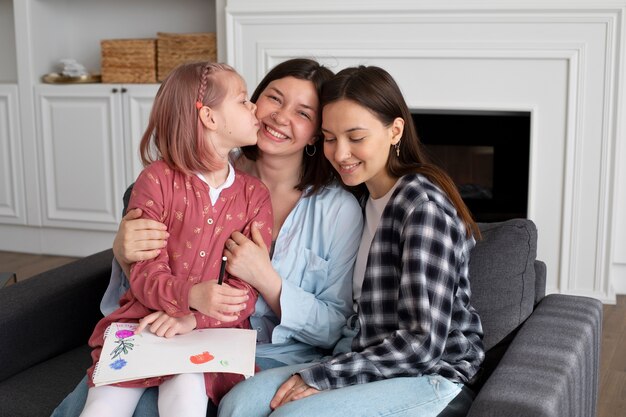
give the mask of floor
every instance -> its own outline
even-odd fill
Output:
[[[616,305],[605,305],[604,309],[600,377],[598,413],[597,417],[609,417],[626,416],[626,295],[619,295]],[[18,282],[37,274],[72,261],[78,258],[43,255],[34,255],[0,251],[0,272],[15,272]]]
[[[15,273],[18,282],[31,277],[39,273],[62,265],[78,259],[74,257],[66,257],[46,255],[38,255],[9,252],[0,251],[0,273],[5,272],[10,272]]]
[[[604,309],[600,375],[600,389],[598,413],[598,417],[611,417],[626,416],[626,295],[619,295],[616,305],[604,305]]]

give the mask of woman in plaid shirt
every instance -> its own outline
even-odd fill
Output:
[[[468,272],[469,255],[479,231],[450,178],[440,169],[428,163],[416,134],[409,110],[396,83],[388,73],[377,67],[346,68],[324,85],[322,92],[324,152],[345,184],[359,195],[364,206],[365,224],[354,273],[353,293],[356,316],[350,321],[353,338],[350,349],[313,365],[268,370],[235,387],[232,392],[242,389],[253,392],[247,384],[255,383],[259,395],[234,409],[220,409],[220,416],[290,416],[336,415],[347,416],[437,416],[476,374],[484,357],[480,318],[472,306]],[[265,405],[273,394],[269,408]]]

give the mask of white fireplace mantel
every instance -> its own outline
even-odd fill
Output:
[[[539,232],[538,255],[548,266],[548,291],[591,296],[607,302],[615,302],[615,292],[626,293],[626,222],[620,213],[626,212],[626,188],[617,186],[626,182],[626,149],[624,145],[625,21],[626,1],[462,1],[407,1],[319,0],[314,2],[299,0],[217,0],[220,58],[233,65],[243,74],[251,90],[271,67],[288,58],[300,56],[314,57],[334,70],[355,64],[377,65],[386,68],[398,81],[412,109],[495,110],[527,111],[531,113],[531,143],[528,215],[537,225]]]

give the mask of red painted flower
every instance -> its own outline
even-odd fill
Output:
[[[200,354],[190,356],[190,361],[195,364],[201,364],[206,363],[214,359],[214,358],[215,357],[208,352],[206,351]]]

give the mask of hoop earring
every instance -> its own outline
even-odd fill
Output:
[[[400,155],[400,142],[398,142],[392,147],[394,147],[396,152],[396,156],[399,157]]]
[[[316,149],[315,145],[309,145],[307,144],[305,147],[305,153],[310,157],[314,156],[316,153]],[[309,146],[310,146],[314,149],[313,150],[311,153],[309,150]]]

